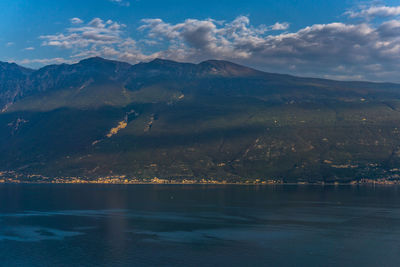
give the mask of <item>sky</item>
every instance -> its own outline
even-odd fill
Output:
[[[13,62],[31,68],[38,68],[50,64],[74,63],[85,58],[95,56],[124,61],[134,64],[159,58],[196,63],[210,59],[227,60],[270,72],[344,80],[359,80],[400,82],[400,0],[357,1],[341,0],[217,0],[56,0],[0,0],[0,61]]]

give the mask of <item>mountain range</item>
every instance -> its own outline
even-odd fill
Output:
[[[89,179],[115,175],[135,179],[157,178],[170,179],[208,179],[230,181],[267,180],[276,179],[287,182],[310,181],[350,181],[360,179],[397,178],[400,172],[400,85],[391,83],[349,82],[300,77],[264,72],[225,61],[211,60],[196,64],[157,59],[147,63],[131,64],[94,57],[72,64],[49,65],[37,70],[25,68],[14,63],[0,62],[0,171],[15,172],[25,177],[34,174],[50,177],[83,177]]]

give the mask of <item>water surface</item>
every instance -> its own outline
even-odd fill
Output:
[[[270,186],[244,186],[228,185],[224,186],[188,185],[0,185],[0,266],[7,266],[170,266],[394,266],[400,266],[400,186],[300,186],[292,185]]]

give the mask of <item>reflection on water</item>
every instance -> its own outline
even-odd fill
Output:
[[[65,231],[54,229],[39,227],[19,226],[13,227],[5,226],[1,227],[3,228],[0,231],[0,241],[8,240],[13,241],[32,242],[46,240],[60,240],[65,237],[69,237],[74,236],[82,234],[78,232]]]
[[[318,186],[226,186],[133,185],[0,185],[0,261],[4,266],[83,265],[122,266],[127,265],[230,265],[331,266],[344,265],[383,266],[400,266],[400,192],[398,187]]]

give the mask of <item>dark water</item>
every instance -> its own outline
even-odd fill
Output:
[[[0,185],[0,266],[7,266],[178,266],[400,266],[400,187],[314,186],[247,186],[113,185]]]

